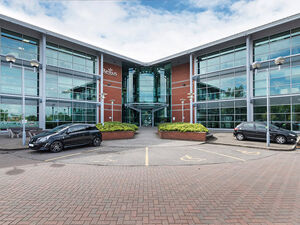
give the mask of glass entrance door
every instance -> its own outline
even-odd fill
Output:
[[[141,113],[142,113],[141,116],[141,122],[142,122],[141,126],[146,127],[152,126],[152,111],[150,110],[142,110]]]

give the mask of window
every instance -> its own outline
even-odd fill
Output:
[[[254,123],[245,123],[244,125],[243,123],[243,128],[248,129],[254,129]]]
[[[70,133],[72,133],[81,131],[85,130],[87,126],[85,125],[76,125],[71,127],[68,129],[69,134]]]
[[[97,66],[96,61],[96,57],[85,53],[74,50],[61,46],[51,43],[47,42],[46,55],[47,61],[47,65],[51,65],[54,66],[73,70],[77,71],[91,74],[95,74]]]
[[[255,123],[257,124],[255,124],[256,130],[258,130],[263,131],[261,130],[265,131],[266,129],[266,124]]]
[[[20,59],[29,60],[29,61],[33,59],[38,60],[39,58],[39,42],[38,40],[19,33],[17,33],[3,29],[2,28],[1,37],[1,54],[4,55],[9,55],[7,54],[13,55],[17,58]]]
[[[198,57],[198,66],[199,70],[198,73],[203,74],[217,71],[235,67],[244,66],[246,63],[246,47],[244,43],[243,45],[235,46],[230,48],[215,52],[202,56]]]

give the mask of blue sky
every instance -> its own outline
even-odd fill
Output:
[[[243,31],[282,18],[295,14],[300,12],[299,0],[181,0],[65,0],[58,1],[53,0],[0,0],[0,13],[71,37],[132,58],[147,62],[155,60]]]

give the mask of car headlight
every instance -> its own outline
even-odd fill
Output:
[[[291,133],[289,135],[293,137],[296,137],[296,135]]]
[[[47,141],[50,137],[51,136],[48,136],[44,137],[38,138],[36,142],[43,142]]]

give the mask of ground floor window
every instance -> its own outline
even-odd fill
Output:
[[[197,110],[197,122],[200,123],[209,128],[222,128],[229,129],[233,128],[240,123],[247,120],[247,113],[246,100],[238,100],[234,101],[228,101],[212,102],[202,103],[198,105]]]
[[[21,97],[19,98],[13,97],[15,98],[5,97],[0,97],[0,129],[5,129],[13,127],[21,127],[22,125],[21,120],[22,122],[22,101]],[[38,119],[39,117],[38,100],[32,100],[26,99],[25,104],[25,117],[27,121],[26,127],[37,127],[39,126]]]
[[[271,116],[270,114],[271,123],[279,127],[290,130],[300,131],[300,96],[290,96],[286,97],[270,97],[270,110]],[[254,121],[267,121],[267,102],[265,97],[260,99],[254,99]]]
[[[49,129],[57,126],[62,124],[73,123],[84,123],[95,124],[96,122],[96,104],[90,103],[59,101],[47,101],[46,104],[46,128]]]

